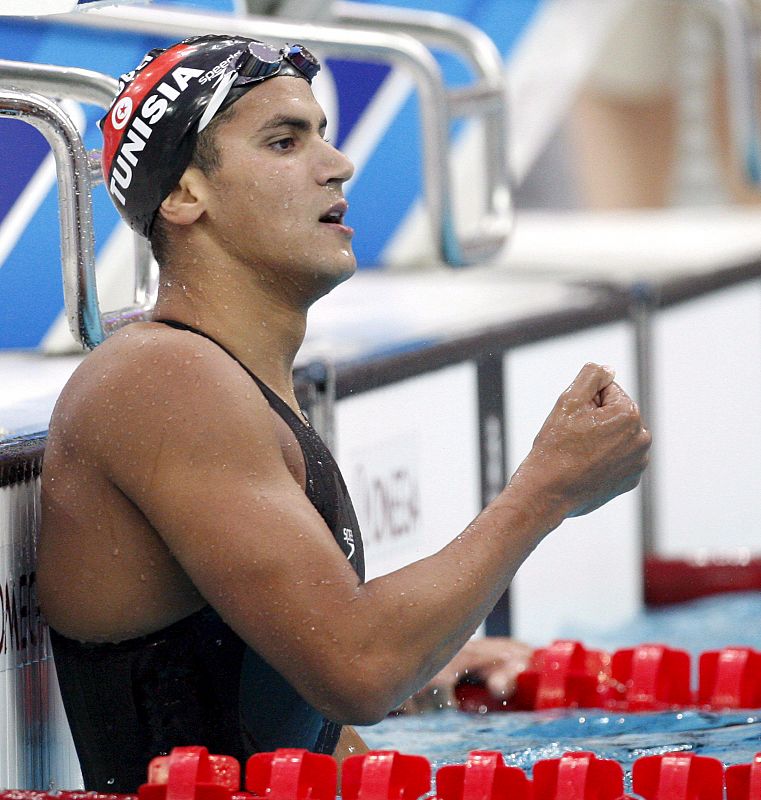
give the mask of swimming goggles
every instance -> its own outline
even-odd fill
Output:
[[[208,125],[224,103],[233,88],[253,85],[275,76],[289,66],[294,69],[311,84],[312,80],[320,70],[320,64],[310,51],[298,44],[288,45],[279,50],[261,42],[250,42],[235,60],[226,67],[198,123],[198,133]]]

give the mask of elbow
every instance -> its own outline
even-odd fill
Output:
[[[394,708],[367,699],[353,700],[337,704],[331,709],[322,712],[330,719],[342,725],[363,726],[369,726],[377,724],[387,717]]]
[[[398,670],[378,669],[368,668],[364,664],[362,668],[343,678],[333,684],[333,690],[323,695],[315,705],[322,714],[333,721],[341,724],[364,726],[377,724],[402,704],[410,692],[406,691],[407,681],[399,680]]]

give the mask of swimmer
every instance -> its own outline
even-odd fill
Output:
[[[607,368],[589,363],[557,401],[529,454],[500,495],[440,552],[388,575],[365,582],[360,529],[337,464],[298,407],[291,373],[311,304],[352,275],[356,267],[342,186],[352,176],[353,164],[324,138],[326,121],[309,85],[320,65],[299,45],[277,49],[238,37],[202,36],[148,54],[136,70],[122,76],[118,96],[102,121],[104,181],[121,215],[136,231],[149,238],[160,266],[160,289],[153,319],[123,327],[89,354],[64,388],[51,422],[43,479],[43,516],[38,558],[40,600],[48,622],[64,702],[88,790],[131,793],[144,781],[147,761],[177,745],[198,744],[245,761],[252,752],[299,746],[341,758],[363,746],[350,725],[375,723],[439,673],[469,639],[534,547],[568,516],[586,513],[638,484],[651,442],[635,406]]]

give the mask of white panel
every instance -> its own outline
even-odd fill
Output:
[[[46,628],[37,611],[36,593],[34,589],[35,549],[39,509],[39,478],[0,488],[0,742],[0,788],[41,789],[81,789],[82,780],[53,668]]]
[[[631,492],[587,516],[567,521],[547,538],[522,566],[512,585],[512,618],[514,635],[534,644],[542,645],[559,636],[574,635],[574,631],[602,631],[627,621],[639,610],[641,602],[641,571],[639,561],[638,496]],[[585,362],[592,361],[613,366],[617,372],[617,381],[630,393],[634,394],[635,378],[633,330],[627,323],[617,323],[512,350],[506,357],[508,444],[509,463],[514,467],[527,455],[535,436],[559,395],[570,383]]]
[[[756,282],[730,288],[658,313],[655,322],[656,367],[657,481],[659,488],[657,513],[660,553],[672,555],[694,553],[704,549],[715,553],[745,546],[761,554],[761,313],[761,286]]]
[[[368,579],[383,574],[435,552],[455,537],[480,510],[476,377],[474,365],[462,364],[339,401],[336,408],[337,457],[356,508],[365,545]]]

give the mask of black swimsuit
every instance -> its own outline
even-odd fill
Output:
[[[180,745],[206,745],[208,752],[236,756],[243,764],[252,753],[270,751],[280,747],[296,747],[332,754],[340,734],[340,725],[330,722],[304,700],[288,682],[235,634],[209,605],[160,631],[114,644],[79,642],[50,631],[56,666],[65,707],[87,789],[104,792],[134,792],[145,779],[149,759]],[[290,407],[242,364],[259,387],[270,405],[292,430],[302,450],[306,469],[306,493],[362,581],[364,577],[363,549],[356,516],[336,462],[314,430],[303,423]],[[204,333],[178,322],[162,321],[175,328],[189,330],[215,341]]]

